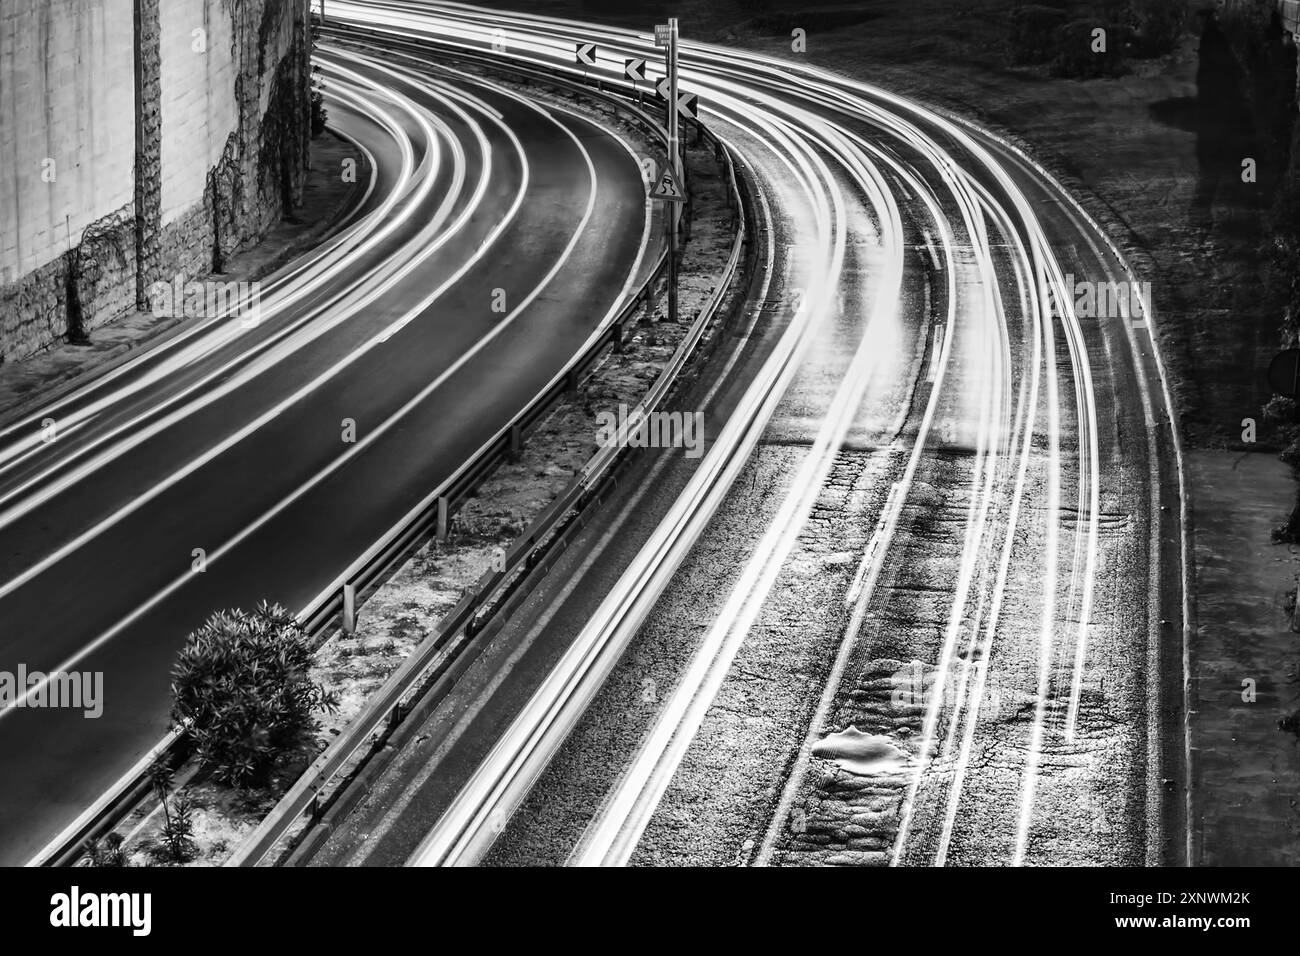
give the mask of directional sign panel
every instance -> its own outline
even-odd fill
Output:
[[[624,74],[634,82],[644,82],[646,79],[645,71],[647,63],[646,59],[625,59]]]
[[[655,29],[655,46],[668,46],[670,37],[670,26],[667,24],[656,24]]]
[[[670,166],[665,168],[650,193],[651,198],[673,202],[684,202],[686,197]]]
[[[578,43],[575,49],[575,61],[585,66],[591,67],[596,65],[596,45],[593,43]]]
[[[677,104],[677,111],[679,115],[688,119],[694,120],[698,119],[698,96],[694,94],[679,93]]]
[[[655,89],[659,96],[664,100],[668,100],[670,95],[670,82],[667,76],[659,78],[656,82]]]

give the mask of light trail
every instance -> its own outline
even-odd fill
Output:
[[[375,443],[515,321],[544,290],[568,260],[594,212],[598,182],[595,167],[581,140],[563,125],[557,124],[584,158],[591,184],[586,205],[575,231],[545,276],[493,328],[402,406],[359,439],[315,475],[207,555],[206,564],[210,567],[265,525]],[[508,213],[493,227],[492,234],[458,270],[367,343],[232,436],[214,446],[200,457],[100,524],[71,541],[19,577],[0,587],[1,597],[82,546],[87,540],[103,531],[252,432],[356,360],[360,352],[386,341],[393,329],[402,327],[423,312],[491,248],[492,242],[507,227],[521,203],[528,186],[527,164],[522,145],[512,131],[497,118],[496,122],[518,148],[525,175]],[[185,573],[49,671],[47,675],[69,671],[183,586],[191,576]],[[460,221],[466,221],[487,186],[487,164],[475,194],[476,202],[463,212]],[[48,676],[25,691],[24,701],[43,691],[52,677]],[[644,256],[649,233],[643,235],[638,261]],[[601,325],[622,305],[616,301]],[[15,709],[0,710],[0,721]],[[384,72],[398,73],[383,66]]]
[[[941,354],[928,367],[933,387],[903,482],[897,482],[851,586],[852,616],[818,714],[825,714],[866,611],[945,387],[955,343],[970,340],[971,375],[978,369],[971,488],[954,594],[891,855],[892,863],[904,862],[922,789],[946,786],[934,862],[946,863],[968,778],[991,666],[1008,634],[999,632],[1036,436],[1046,441],[1040,611],[1035,635],[1034,716],[1028,730],[1010,863],[1023,864],[1030,842],[1038,778],[1056,701],[1053,661],[1073,662],[1064,739],[1074,737],[1098,568],[1101,467],[1095,387],[1087,343],[1043,223],[988,139],[971,126],[868,85],[748,52],[684,43],[682,89],[700,94],[710,119],[740,132],[730,137],[747,155],[779,210],[811,209],[821,260],[836,267],[804,286],[814,289],[780,344],[780,362],[768,362],[742,405],[743,423],[724,429],[693,482],[558,666],[519,715],[412,859],[424,865],[477,861],[496,834],[489,822],[513,811],[583,711],[725,493],[807,347],[807,330],[825,320],[843,252],[845,187],[867,194],[882,224],[881,242],[894,252],[860,345],[786,497],[677,687],[570,861],[619,865],[628,861],[803,527],[876,365],[866,349],[875,321],[897,296],[902,226],[878,163],[903,168],[849,127],[862,124],[919,156],[934,169],[957,209],[972,261],[956,268],[945,218],[932,207],[948,267],[950,323],[934,342]],[[338,4],[337,15],[370,26],[485,50],[504,39],[507,59],[568,73],[576,35],[600,44],[599,65],[616,83],[623,56],[653,53],[649,36],[530,15],[510,15],[451,4]],[[1014,392],[1010,334],[987,221],[1006,237],[1031,355]],[[1078,435],[1073,546],[1060,544],[1064,412]],[[1057,333],[1068,352],[1073,409],[1062,409],[1056,363]],[[978,294],[958,311],[954,283],[961,270]],[[948,680],[957,680],[956,705],[941,722]],[[1056,316],[1045,311],[1041,291],[1051,287],[1062,307]],[[777,836],[772,830],[760,856],[765,856]],[[788,809],[793,780],[781,800]],[[816,721],[800,755],[810,749]],[[928,186],[914,190],[928,203]]]

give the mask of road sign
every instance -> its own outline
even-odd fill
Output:
[[[624,74],[631,80],[635,82],[644,82],[646,79],[645,71],[647,63],[646,59],[625,59]]]
[[[655,24],[655,46],[665,46],[669,45],[670,29],[670,24]]]
[[[1297,380],[1300,376],[1300,349],[1291,348],[1278,353],[1271,361],[1268,372],[1268,382],[1275,393],[1288,397],[1296,397],[1296,390]]]
[[[673,202],[685,202],[686,197],[670,166],[665,168],[663,172],[650,192],[650,198]]]
[[[683,93],[678,95],[677,106],[677,111],[679,115],[692,120],[698,119],[698,95]]]
[[[589,67],[596,66],[596,45],[593,43],[578,43],[575,49],[575,61],[580,64]]]
[[[670,78],[666,76],[660,78],[656,81],[655,88],[658,95],[666,101],[670,96]]]

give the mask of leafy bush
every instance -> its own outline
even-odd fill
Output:
[[[311,651],[304,633],[285,608],[261,603],[252,614],[239,609],[214,614],[202,627],[189,635],[172,674],[173,720],[179,725],[188,722],[198,760],[218,780],[240,788],[259,782],[285,757],[299,750],[318,726],[313,715],[320,708],[331,712],[337,705],[337,697],[309,679]]]

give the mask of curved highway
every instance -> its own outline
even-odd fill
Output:
[[[526,619],[507,623],[500,644],[522,639],[556,648],[527,679],[488,680],[458,708],[490,729],[474,760],[450,766],[455,786],[428,764],[397,797],[430,826],[387,822],[414,864],[438,865],[494,861],[617,865],[631,862],[1117,864],[1176,862],[1183,856],[1183,650],[1187,568],[1181,454],[1147,301],[1135,301],[1100,319],[1078,314],[1069,280],[1122,284],[1136,280],[1100,228],[1050,176],[1013,147],[969,124],[862,83],[757,54],[687,42],[682,49],[682,89],[700,95],[704,119],[743,159],[771,219],[762,225],[774,245],[760,302],[771,346],[742,364],[745,389],[710,428],[709,452],[667,499],[626,505],[660,514],[616,563],[603,561],[609,536],[589,535],[566,583],[549,587]],[[451,4],[337,2],[330,14],[378,29],[572,72],[575,42],[597,43],[596,75],[618,84],[624,56],[658,59],[650,35]],[[726,722],[747,646],[788,624],[799,590],[819,595],[792,629],[789,664],[765,676],[774,686],[808,663],[821,685],[792,708],[770,741],[753,743]],[[697,633],[688,660],[665,672],[645,716],[629,711],[625,654],[689,621]],[[749,511],[747,474],[775,474],[765,507]],[[890,672],[917,674],[915,699],[896,705]],[[817,549],[838,555],[834,568],[809,578],[804,558]],[[841,482],[857,491],[829,518],[823,501]],[[418,786],[442,779],[436,808],[418,800]]]
[[[321,52],[332,124],[368,154],[358,201],[341,231],[315,251],[262,282],[255,311],[192,319],[184,332],[0,432],[0,670],[103,671],[104,715],[92,721],[77,711],[8,708],[0,712],[0,762],[10,769],[0,799],[0,864],[26,861],[155,744],[167,727],[170,668],[186,634],[216,609],[271,600],[295,610],[338,588],[343,571],[543,390],[644,280],[658,255],[638,156],[619,134],[563,108],[540,105],[496,85],[433,68],[418,71],[327,46]]]

